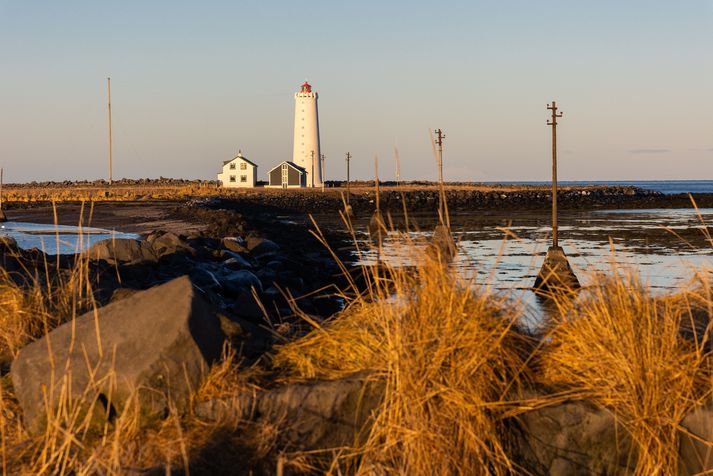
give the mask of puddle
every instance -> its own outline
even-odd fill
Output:
[[[98,241],[111,238],[127,238],[136,239],[140,237],[136,234],[115,232],[110,230],[90,227],[81,227],[61,225],[18,222],[5,222],[0,225],[0,236],[8,236],[16,240],[20,248],[27,249],[38,248],[51,255],[60,254],[72,254],[82,251]]]

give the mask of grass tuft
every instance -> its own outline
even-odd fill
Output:
[[[635,443],[636,475],[678,475],[678,440],[681,421],[690,410],[704,401],[710,392],[710,365],[708,352],[694,341],[684,338],[681,331],[692,311],[685,293],[674,297],[653,295],[650,289],[639,281],[637,275],[616,273],[606,276],[599,276],[593,285],[584,290],[574,303],[562,303],[560,320],[554,322],[541,357],[543,378],[546,383],[575,390],[581,398],[585,398],[612,412],[628,431]]]

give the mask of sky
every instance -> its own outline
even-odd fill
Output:
[[[327,179],[345,178],[345,152],[352,152],[352,178],[372,178],[376,156],[381,179],[395,178],[394,148],[399,150],[402,180],[434,180],[438,174],[428,134],[437,127],[444,130],[444,178],[451,181],[503,181],[550,180],[551,140],[546,105],[554,99],[564,113],[558,128],[560,180],[713,179],[713,0],[660,1],[482,0],[452,1],[280,1],[258,0],[205,1],[0,0],[0,162],[7,182],[96,179],[107,177],[107,77],[111,76],[114,178],[164,177],[214,179],[223,161],[240,151],[259,166],[259,179],[282,160],[291,160],[295,93],[306,78],[319,94],[320,133]]]

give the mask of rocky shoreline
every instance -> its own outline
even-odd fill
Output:
[[[269,369],[269,356],[275,346],[303,336],[343,308],[339,293],[347,290],[347,282],[333,254],[303,225],[281,215],[338,206],[336,194],[249,194],[227,199],[197,199],[171,204],[166,216],[181,223],[201,224],[202,229],[183,233],[156,229],[138,239],[97,242],[80,256],[48,257],[38,250],[20,250],[9,239],[0,242],[0,264],[21,285],[55,282],[85,259],[92,288],[103,345],[121,351],[110,369],[121,378],[117,388],[100,386],[100,410],[95,417],[101,426],[129,400],[130,389],[147,386],[161,391],[140,399],[142,424],[150,425],[172,411],[189,414],[208,424],[225,425],[241,435],[253,427],[279,427],[272,452],[238,469],[236,473],[270,474],[279,467],[283,451],[318,452],[352,444],[369,428],[369,416],[383,398],[383,381],[366,372],[341,379],[281,384],[279,380],[263,378],[262,388],[192,403],[188,395],[218,360],[225,341],[238,350],[237,358],[243,368],[258,362]],[[635,462],[631,438],[611,413],[580,399],[567,400],[533,409],[504,421],[512,440],[511,456],[532,474],[586,474],[631,471]],[[42,432],[45,401],[37,398],[43,386],[62,379],[47,356],[45,338],[41,337],[14,357],[5,354],[1,372],[10,373],[28,432]],[[55,359],[107,359],[96,343],[95,314],[88,308],[86,314],[76,318],[76,328],[64,323],[50,333]],[[694,436],[680,436],[681,471],[703,471],[713,467],[705,445],[695,438],[713,439],[710,428],[711,406],[702,406],[687,415],[681,425]],[[571,206],[602,206],[673,203],[684,197],[671,198],[651,192],[623,188],[614,190],[568,190],[561,197]],[[547,194],[541,191],[481,192],[459,190],[448,194],[453,208],[468,207],[475,201],[502,208],[507,203],[547,205]],[[324,238],[338,259],[350,264],[352,250],[345,245],[349,236],[327,229]],[[226,469],[210,460],[220,461],[219,452],[234,450],[221,444],[203,449],[197,469],[207,473]],[[408,210],[433,210],[435,191],[405,194]],[[354,194],[356,212],[373,210],[373,193]],[[403,197],[399,192],[385,191],[381,198],[386,207],[401,210]],[[71,378],[79,383],[93,379],[80,364]],[[538,395],[516,395],[514,401],[536,400]],[[82,351],[70,348],[76,341]]]
[[[51,201],[62,204],[78,204],[82,202],[110,203],[161,203],[193,200],[210,200],[266,207],[266,211],[277,213],[321,213],[341,210],[348,191],[343,183],[334,183],[324,191],[307,189],[219,189],[209,183],[194,181],[159,181],[123,181],[109,187],[94,183],[48,184],[34,189],[28,185],[8,188],[10,194],[4,204],[5,209],[29,209],[47,206]],[[558,205],[561,210],[598,209],[687,208],[692,205],[688,194],[666,195],[656,191],[630,186],[568,186],[558,190]],[[483,187],[448,185],[445,191],[449,208],[453,212],[484,210],[544,210],[551,208],[552,192],[545,186],[497,186]],[[433,212],[439,201],[439,188],[431,184],[422,186],[383,186],[380,192],[380,203],[383,210],[401,214],[405,208],[410,212]],[[356,213],[368,213],[374,210],[376,201],[375,191],[370,186],[351,187],[350,203]],[[699,207],[713,207],[713,193],[691,194]]]
[[[691,206],[691,200],[687,194],[665,195],[659,192],[633,187],[601,187],[567,188],[558,192],[558,207],[563,210],[617,208],[687,208]],[[455,212],[481,210],[545,210],[551,207],[552,193],[545,189],[498,189],[485,191],[467,188],[449,188],[446,193],[449,210]],[[290,191],[280,192],[243,191],[226,197],[227,201],[264,207],[276,213],[294,212],[305,213],[317,213],[342,210],[347,189],[330,189],[323,193],[319,192]],[[402,213],[405,208],[410,212],[432,212],[438,207],[439,193],[435,187],[420,190],[391,188],[381,190],[379,198],[382,209],[394,213]],[[376,197],[374,191],[362,188],[351,192],[350,204],[356,213],[370,213],[375,209]],[[713,207],[713,194],[693,194],[699,207]]]

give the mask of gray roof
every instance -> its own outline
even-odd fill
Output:
[[[299,172],[304,174],[306,173],[306,169],[302,167],[297,165],[294,163],[290,161],[283,161],[268,171],[268,174],[279,167],[281,167],[285,163],[294,168]]]
[[[223,165],[226,165],[231,162],[237,159],[239,159],[243,160],[248,163],[256,167],[258,167],[259,166],[246,158],[239,155],[230,160],[224,161],[223,160]]]

